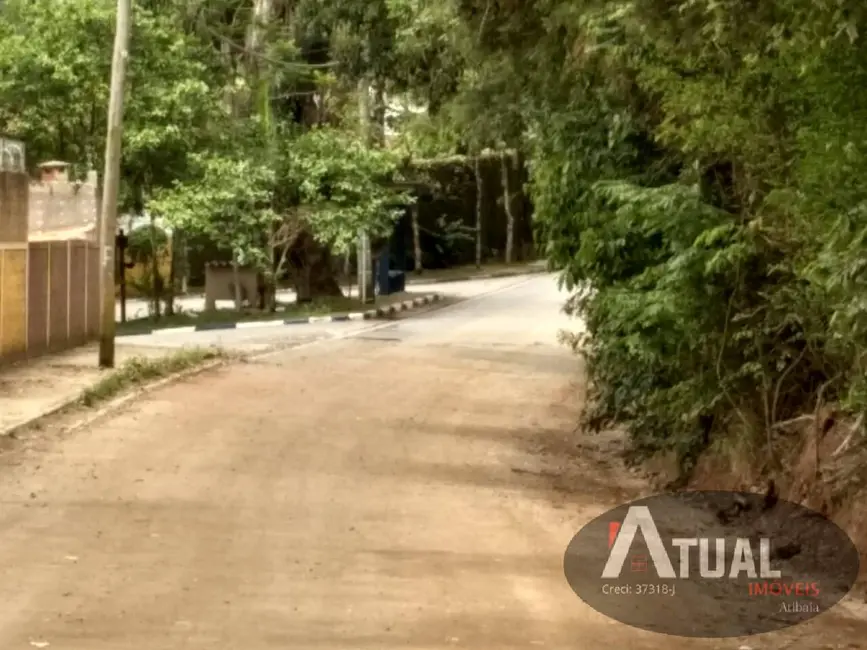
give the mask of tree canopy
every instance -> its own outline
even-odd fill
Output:
[[[136,0],[124,149],[124,201],[132,209],[153,210],[180,228],[206,234],[247,258],[265,259],[270,246],[294,241],[302,230],[326,250],[345,251],[360,228],[385,236],[410,198],[400,187],[407,160],[515,148],[529,169],[535,227],[542,250],[574,294],[567,307],[587,321],[588,337],[572,341],[586,356],[594,393],[587,421],[594,426],[624,425],[639,451],[677,450],[685,469],[706,446],[734,434],[763,445],[772,464],[775,425],[830,399],[853,411],[867,408],[867,302],[863,299],[867,200],[861,177],[867,163],[865,20],[866,5],[849,0],[818,2],[810,0],[543,0],[536,2],[466,0],[223,0],[217,3]],[[0,132],[26,140],[31,161],[53,157],[100,166],[112,26],[112,9],[100,0],[8,0],[0,27]],[[387,147],[380,138],[391,120],[398,134]],[[422,105],[424,111],[399,110],[389,118],[388,106]]]
[[[864,163],[864,123],[859,80],[865,72],[864,5],[852,2],[818,3],[794,0],[772,0],[750,3],[704,0],[663,3],[652,0],[488,4],[466,0],[457,10],[474,28],[486,57],[512,67],[507,89],[519,88],[529,150],[536,223],[550,259],[577,294],[569,305],[587,320],[589,337],[581,341],[594,387],[592,425],[626,424],[639,449],[677,449],[686,470],[701,450],[728,434],[755,441],[767,452],[760,455],[773,465],[775,424],[804,412],[812,413],[818,400],[838,400],[849,409],[864,409],[864,313],[861,299],[865,194],[859,179]]]

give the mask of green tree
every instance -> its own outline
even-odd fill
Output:
[[[61,159],[74,164],[102,170],[111,51],[103,45],[112,40],[114,8],[96,0],[62,2],[12,0],[3,4],[0,26],[0,131],[26,142],[29,163],[33,166],[47,159]],[[202,146],[212,134],[220,132],[216,100],[221,81],[214,66],[209,63],[209,47],[197,37],[184,30],[177,13],[159,13],[138,2],[134,7],[135,31],[132,39],[123,151],[123,194],[127,208],[140,210],[147,193],[184,175],[187,152]]]
[[[753,456],[774,465],[777,424],[792,416],[817,410],[817,401],[836,399],[854,410],[864,410],[862,299],[862,190],[857,181],[863,168],[863,119],[858,81],[867,71],[863,5],[846,1],[833,5],[782,0],[750,4],[701,0],[664,5],[653,1],[605,2],[486,3],[472,0],[459,4],[463,20],[477,36],[477,54],[490,61],[491,68],[512,70],[488,101],[491,106],[520,104],[532,173],[531,189],[538,233],[575,296],[569,306],[586,320],[590,336],[576,342],[587,356],[594,394],[588,421],[595,426],[625,425],[639,450],[677,449],[687,470],[707,444],[734,436],[764,449]]]
[[[233,252],[236,262],[258,266],[264,272],[279,275],[287,265],[293,277],[299,301],[311,300],[320,292],[340,294],[340,286],[316,286],[313,264],[322,263],[310,250],[346,252],[360,230],[364,229],[374,237],[387,237],[410,198],[395,187],[398,160],[387,152],[367,147],[356,136],[330,128],[317,128],[293,137],[288,133],[274,155],[257,161],[246,155],[235,157],[202,156],[197,160],[199,172],[194,180],[176,185],[153,200],[148,207],[165,217],[172,225],[188,233],[205,235]],[[274,249],[278,251],[276,267],[270,267]]]

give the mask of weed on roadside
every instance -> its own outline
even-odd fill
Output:
[[[210,361],[227,358],[227,354],[223,349],[215,348],[192,347],[194,348],[185,348],[157,358],[137,357],[129,359],[116,369],[111,371],[93,385],[83,390],[80,400],[81,404],[87,407],[92,407],[129,389],[194,368]]]

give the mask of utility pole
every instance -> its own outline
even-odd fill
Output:
[[[359,296],[362,303],[371,303],[375,301],[375,290],[372,265],[372,257],[368,233],[360,231],[357,246],[358,279],[359,287]],[[360,133],[365,145],[372,146],[370,99],[370,82],[364,75],[358,82],[359,120]]]
[[[130,28],[131,0],[117,0],[115,38],[111,72],[110,95],[106,144],[101,216],[99,232],[100,247],[102,254],[102,305],[99,354],[99,367],[112,368],[115,364],[115,282],[116,272],[114,259],[117,224],[117,206],[119,189],[124,90]]]

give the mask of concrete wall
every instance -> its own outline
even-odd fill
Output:
[[[97,210],[96,172],[91,172],[83,183],[69,181],[65,174],[43,175],[43,180],[30,182],[29,190],[28,229],[32,239],[66,238],[67,233],[74,233],[73,237],[96,238]]]
[[[25,355],[27,347],[27,314],[28,228],[27,224],[29,179],[26,174],[10,171],[0,171],[0,359],[17,358]]]
[[[0,171],[0,363],[37,355],[78,345],[96,337],[98,333],[99,297],[99,251],[96,242],[80,240],[29,241],[30,199],[34,196],[29,177],[23,173]],[[42,223],[69,223],[70,214],[81,215],[87,205],[95,206],[95,202],[62,191],[54,194],[36,193],[37,200],[41,197]],[[73,207],[55,219],[49,214],[52,209],[60,210],[65,205]],[[65,180],[51,183],[70,186]]]
[[[27,324],[26,297],[27,249],[4,248],[4,244],[0,244],[0,358],[18,358],[26,354],[27,346],[26,330]]]
[[[23,243],[27,241],[29,232],[28,221],[29,179],[26,174],[6,171],[0,171],[0,243]]]
[[[30,242],[29,249],[27,343],[28,357],[51,351],[55,351],[79,345],[95,338],[98,334],[100,302],[99,297],[99,246],[93,242],[68,240],[51,242]]]
[[[235,300],[235,273],[231,264],[225,263],[210,263],[206,265],[205,306],[206,311],[216,311],[216,301]],[[248,267],[239,267],[238,272],[241,287],[241,300],[255,307],[259,301],[259,295],[260,275],[255,268]]]

